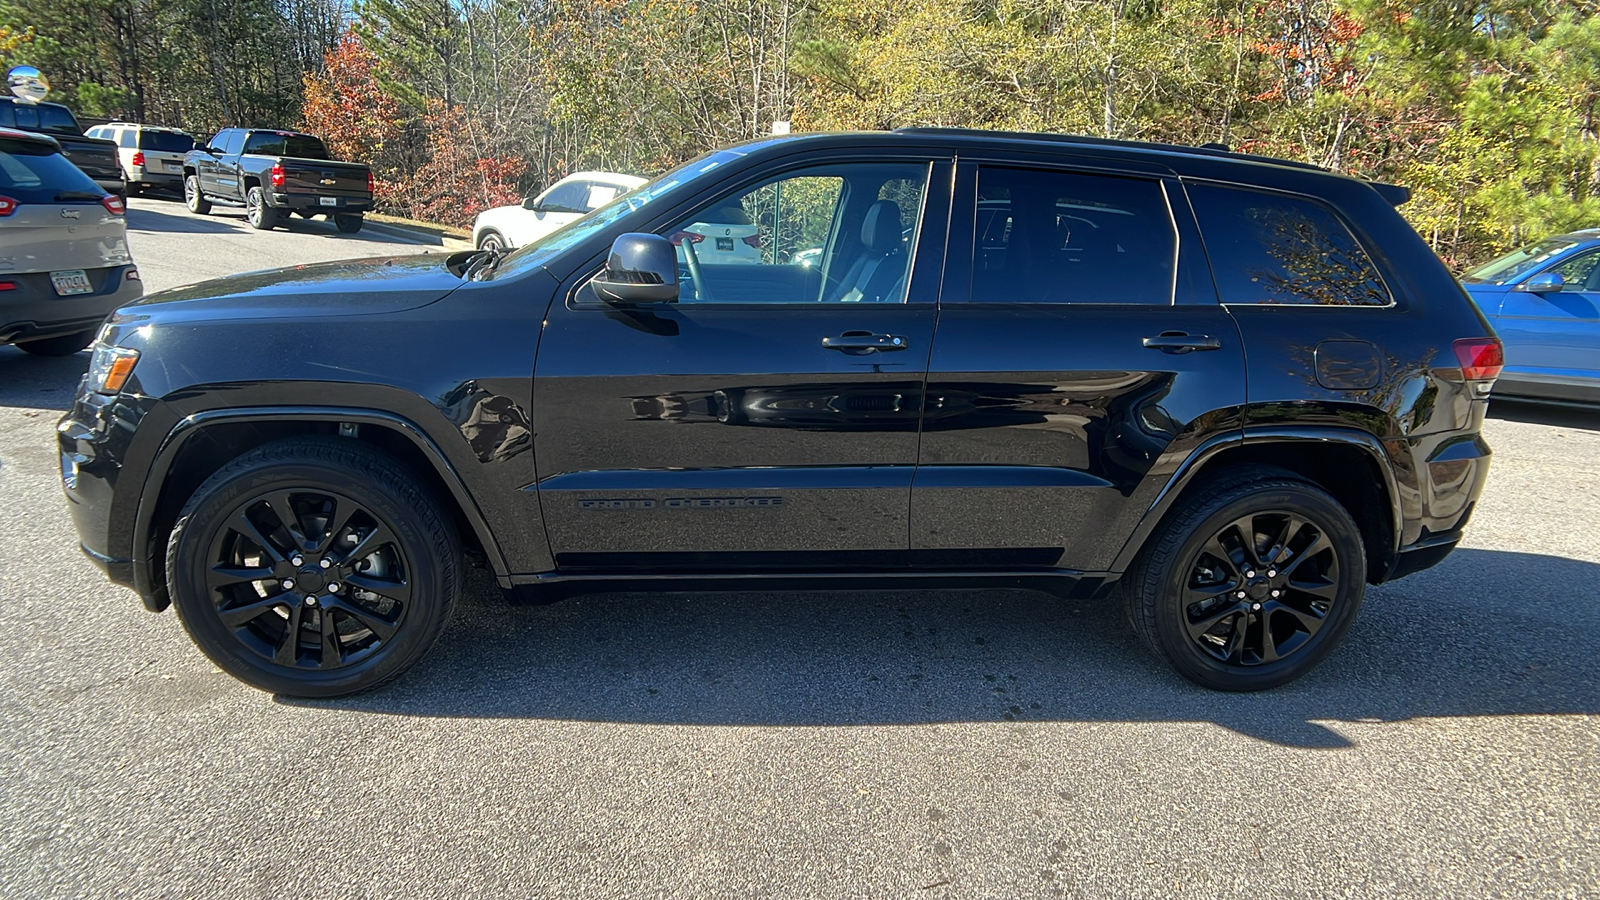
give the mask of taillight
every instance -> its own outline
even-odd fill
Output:
[[[370,170],[367,174],[367,190],[369,194],[375,192],[375,179],[372,172]]]
[[[0,195],[0,217],[10,216],[19,206],[18,201],[6,196]]]
[[[1464,378],[1470,381],[1484,381],[1496,379],[1501,373],[1504,361],[1503,346],[1497,338],[1456,339],[1453,344],[1455,354],[1461,366]]]
[[[0,292],[16,290],[17,288],[17,283],[10,281],[0,281]]]
[[[285,183],[285,174],[281,164],[275,164],[270,168],[269,177],[271,186],[279,188],[284,187]]]
[[[679,231],[669,237],[669,242],[676,246],[680,246],[685,239],[692,244],[698,244],[704,241],[705,236],[697,233],[685,231]]]
[[[748,236],[742,238],[742,242],[748,246],[759,250],[762,246],[762,237],[758,234],[756,235]]]
[[[101,198],[101,204],[110,214],[119,216],[124,215],[126,207],[124,202],[121,198],[114,195],[107,194]]]
[[[145,155],[140,151],[136,151],[132,156],[131,161],[132,165],[141,167],[145,165]]]

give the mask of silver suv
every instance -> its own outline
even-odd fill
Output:
[[[184,156],[196,145],[194,137],[181,129],[118,122],[91,128],[85,133],[89,137],[114,141],[118,146],[118,160],[130,193],[136,193],[145,188],[156,187],[182,188]]]
[[[123,200],[108,193],[61,155],[59,144],[49,136],[0,127],[0,343],[11,343],[32,354],[52,356],[70,355],[87,346],[107,313],[142,297],[142,285],[127,246]]]

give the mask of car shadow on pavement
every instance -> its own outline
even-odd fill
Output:
[[[57,410],[64,412],[70,408],[78,385],[88,366],[90,354],[85,351],[63,357],[32,356],[12,346],[0,345],[0,408],[15,408]]]
[[[1600,565],[1530,554],[1464,549],[1437,568],[1371,591],[1346,643],[1319,668],[1293,684],[1261,694],[1220,694],[1188,684],[1135,641],[1116,602],[1085,603],[1022,590],[896,592],[592,594],[548,606],[507,607],[483,577],[430,657],[399,681],[375,692],[341,700],[279,702],[391,714],[454,717],[507,717],[698,726],[852,726],[981,723],[1177,721],[1208,722],[1276,744],[1331,749],[1350,746],[1341,723],[1385,723],[1438,716],[1600,714]],[[1553,584],[1578,587],[1578,594],[1536,587]]]
[[[171,213],[147,209],[132,208],[126,213],[128,230],[136,232],[157,232],[191,234],[246,233],[249,229],[242,217],[236,220],[224,218],[203,218],[185,214]]]
[[[1574,405],[1545,404],[1521,401],[1505,398],[1493,398],[1487,414],[1491,418],[1533,424],[1600,431],[1600,407],[1591,408]]]

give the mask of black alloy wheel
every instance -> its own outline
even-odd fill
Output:
[[[1364,593],[1366,562],[1360,530],[1347,511],[1320,487],[1275,468],[1260,474],[1239,473],[1187,493],[1150,539],[1123,585],[1130,621],[1147,643],[1187,678],[1210,688],[1238,691],[1263,690],[1286,683],[1312,669],[1338,645],[1356,615]]]
[[[415,487],[417,479],[397,462],[353,440],[303,438],[271,443],[232,462],[210,478],[190,499],[168,543],[168,584],[181,620],[202,650],[220,667],[256,687],[292,696],[334,696],[369,689],[403,672],[426,652],[443,626],[458,590],[459,548],[455,533],[432,499]]]
[[[211,213],[212,204],[205,199],[200,189],[197,176],[193,174],[185,175],[183,183],[183,190],[186,207],[195,214],[204,215]]]

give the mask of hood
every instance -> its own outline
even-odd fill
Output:
[[[386,314],[419,307],[439,300],[464,283],[446,267],[446,254],[422,254],[418,255],[321,263],[244,273],[154,293],[120,311],[118,319],[127,321],[156,315],[165,320],[204,319],[300,318]]]

